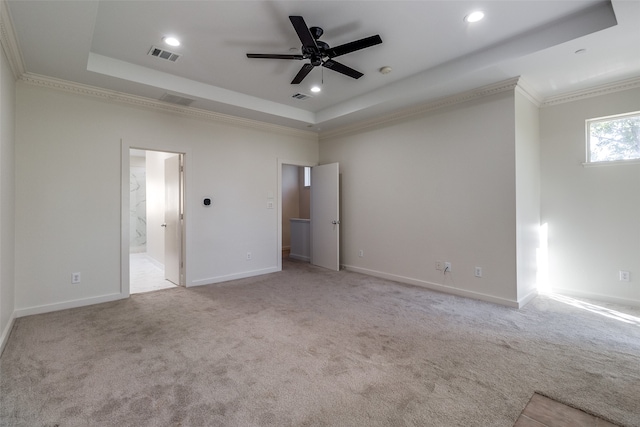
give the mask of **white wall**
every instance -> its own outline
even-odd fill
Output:
[[[166,151],[186,152],[186,249],[187,285],[198,285],[276,270],[280,255],[277,250],[277,209],[266,209],[267,196],[277,194],[278,158],[296,159],[311,163],[317,162],[317,137],[309,134],[270,131],[267,127],[239,127],[230,122],[212,121],[152,110],[18,82],[17,89],[16,161],[16,309],[23,315],[114,298],[121,296],[120,284],[122,193],[121,146],[127,145],[143,148],[159,147]],[[212,196],[215,204],[207,209],[200,204],[203,196]],[[82,272],[81,284],[71,284],[71,272]],[[247,251],[253,252],[253,260],[246,261]]]
[[[426,114],[421,117],[353,134],[323,139],[320,146],[321,163],[339,162],[342,181],[342,216],[341,221],[342,263],[351,269],[459,294],[517,306],[516,275],[516,161],[514,91],[508,91]],[[436,260],[452,262],[452,272],[445,275],[434,268]],[[474,277],[474,266],[483,267],[483,278]],[[358,257],[358,250],[364,250],[364,257]]]
[[[541,223],[548,223],[549,277],[550,285],[554,290],[629,304],[640,305],[640,164],[617,165],[596,167],[584,167],[585,155],[585,119],[600,117],[640,110],[640,89],[634,89],[541,108],[541,172],[542,180]],[[618,270],[627,270],[631,272],[631,282],[618,281]]]
[[[14,267],[15,215],[14,211],[15,203],[14,155],[15,141],[15,81],[3,49],[0,49],[0,354],[10,332],[14,317],[15,271]]]
[[[537,295],[538,258],[540,227],[540,151],[539,108],[517,87],[515,93],[515,107],[516,187],[517,279],[517,300],[524,303]]]

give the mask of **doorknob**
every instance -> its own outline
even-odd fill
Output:
[[[335,224],[340,224],[340,221],[336,220],[334,220],[333,219],[332,224],[337,225]]]
[[[165,227],[166,229],[167,225],[168,224],[164,223],[159,226],[164,227]]]

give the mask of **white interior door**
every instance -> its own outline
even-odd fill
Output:
[[[311,256],[311,263],[318,266],[337,271],[339,270],[339,231],[340,227],[339,210],[339,163],[333,163],[313,167],[311,171]]]
[[[165,279],[177,285],[181,285],[182,237],[182,207],[181,162],[181,155],[176,155],[165,159],[165,214],[164,218],[165,236],[164,243],[165,249],[164,253],[165,267]]]

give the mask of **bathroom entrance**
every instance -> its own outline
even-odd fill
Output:
[[[311,167],[282,164],[282,192],[281,196],[282,206],[282,256],[284,260],[289,258],[309,262],[310,260],[310,205]]]

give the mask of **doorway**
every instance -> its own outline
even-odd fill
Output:
[[[129,293],[133,294],[171,288],[184,284],[182,249],[184,245],[183,216],[184,183],[183,174],[183,154],[139,149],[129,149],[130,188],[129,211]]]
[[[282,259],[293,259],[306,262],[310,262],[310,249],[309,244],[310,234],[310,167],[287,164],[283,164],[281,171],[281,204],[282,220],[281,224],[282,254]]]
[[[278,250],[285,254],[289,251],[287,259],[296,259],[309,262],[314,265],[337,271],[340,269],[340,194],[339,163],[334,163],[308,167],[300,163],[278,160],[278,182],[280,196]],[[308,192],[308,198],[299,196],[301,187]],[[283,257],[278,253],[278,266],[281,271]],[[302,249],[296,247],[296,243],[302,245]],[[296,236],[296,229],[301,235]],[[298,218],[305,215],[308,218]]]

